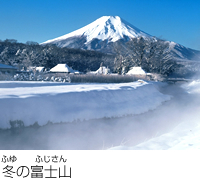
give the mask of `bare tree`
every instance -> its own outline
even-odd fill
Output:
[[[138,66],[142,67],[146,72],[158,73],[160,74],[167,75],[173,72],[175,68],[179,67],[178,66],[177,63],[173,60],[171,55],[170,54],[169,43],[166,41],[160,39],[152,38],[145,38],[141,36],[141,37],[131,39],[131,40],[126,43],[126,51],[119,51],[124,47],[120,46],[119,46],[114,49],[117,51],[117,55],[115,59],[115,63],[116,67],[115,68],[118,72],[123,70],[123,71],[127,72],[131,67]]]

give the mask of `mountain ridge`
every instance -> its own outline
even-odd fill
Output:
[[[46,41],[40,44],[47,44],[49,43],[58,45],[60,47],[66,47],[69,45],[67,44],[61,43],[59,42],[64,41],[71,40],[71,38],[80,38],[78,39],[85,37],[85,41],[84,44],[89,44],[93,39],[97,39],[101,41],[103,41],[107,40],[107,43],[114,42],[115,42],[120,39],[124,39],[124,37],[129,38],[135,38],[141,36],[146,37],[150,37],[152,36],[146,33],[134,26],[129,23],[118,16],[103,16],[89,24],[79,29],[72,32],[56,38]]]
[[[65,47],[78,49],[93,50],[111,54],[116,54],[116,47],[119,43],[124,49],[121,51],[125,51],[127,50],[126,46],[126,42],[130,41],[132,39],[142,37],[147,40],[152,41],[159,39],[141,30],[118,16],[103,16],[89,24],[83,27],[72,32],[56,38],[41,43],[41,45],[49,44],[53,44],[61,48]],[[200,55],[199,56],[200,51],[185,47],[172,41],[164,41],[168,43],[168,50],[170,51],[170,55],[176,60],[194,60],[194,58],[199,59]]]

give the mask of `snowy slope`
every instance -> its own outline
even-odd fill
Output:
[[[107,40],[108,40],[108,44],[110,42],[114,42],[120,39],[124,39],[124,36],[131,38],[142,36],[146,37],[145,36],[149,37],[150,36],[146,33],[142,31],[125,21],[118,16],[104,16],[87,25],[82,28],[77,30],[70,33],[54,39],[45,42],[41,44],[45,44],[50,43],[56,44],[56,43],[61,41],[65,41],[69,38],[76,37],[86,37],[86,41],[85,44],[87,44],[94,39],[97,39],[102,41]]]
[[[187,114],[189,115],[185,117],[180,117],[184,119],[184,120],[173,129],[169,132],[156,137],[150,139],[135,146],[118,146],[110,148],[110,150],[181,150],[196,149],[200,149],[200,145],[199,141],[200,137],[200,121],[196,116],[196,119],[190,118],[191,114]],[[200,113],[199,112],[200,108],[198,108],[198,117],[200,117]]]
[[[200,53],[199,51],[188,48],[181,45],[172,41],[167,41],[165,42],[169,43],[169,47],[170,55],[175,58],[174,59],[183,61],[188,60],[197,61],[197,63],[200,59]]]
[[[52,83],[6,82],[0,82],[0,112],[1,116],[0,127],[3,128],[9,127],[9,120],[20,120],[24,121],[25,125],[30,125],[37,121],[41,125],[45,125],[48,121],[57,122],[70,122],[74,120],[85,120],[102,118],[107,117],[119,117],[134,114],[138,114],[146,112],[159,106],[163,102],[169,100],[170,96],[162,94],[158,91],[153,83],[142,83],[138,82],[117,84],[67,84]]]
[[[163,134],[159,135],[159,130],[157,130],[158,132],[156,136],[149,139],[134,146],[128,146],[124,145],[116,146],[109,149],[114,150],[181,150],[196,149],[200,149],[200,105],[199,101],[200,95],[200,80],[195,80],[190,83],[182,85],[182,87],[193,99],[190,104],[186,102],[186,106],[180,107],[180,111],[177,107],[178,114],[175,113],[176,111],[171,110],[167,117],[168,117],[168,123],[170,123],[170,119],[174,120],[172,121],[177,121],[176,126],[167,132]]]
[[[187,92],[191,94],[200,94],[200,79],[198,80],[193,80],[191,83],[183,85],[182,87],[185,89],[186,89]]]
[[[136,38],[141,36],[147,39],[157,39],[153,37],[127,22],[118,16],[104,16],[91,23],[79,29],[67,34],[60,37],[43,42],[42,45],[49,44],[54,44],[60,47],[65,47],[81,49],[101,51],[101,52],[115,54],[116,52],[116,47],[121,47],[120,52],[127,52],[128,50],[125,43],[131,39]],[[179,60],[196,60],[200,59],[200,52],[183,46],[173,42],[166,41],[169,45],[170,56],[174,57],[174,59]]]

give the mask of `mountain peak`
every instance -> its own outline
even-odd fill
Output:
[[[120,20],[122,19],[118,16],[103,16],[97,19],[98,20],[103,19],[101,20],[105,19],[103,20],[107,19],[108,21],[108,19],[113,20]]]
[[[140,36],[146,36],[144,37],[151,36],[146,33],[135,27],[118,16],[103,16],[91,23],[77,30],[63,36],[50,40],[47,41],[41,44],[54,43],[52,44],[57,44],[61,41],[65,41],[69,38],[76,37],[85,37],[86,39],[85,45],[86,44],[90,43],[93,39],[97,39],[101,41],[107,40],[108,44],[110,42],[114,42],[120,39],[124,39],[124,37],[133,38]]]

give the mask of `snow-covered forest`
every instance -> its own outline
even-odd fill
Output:
[[[37,67],[39,66],[44,67],[48,70],[60,63],[67,63],[68,66],[74,69],[84,73],[91,71],[95,71],[99,68],[102,63],[104,67],[109,67],[111,72],[120,74],[127,73],[132,67],[137,66],[142,67],[146,72],[151,73],[156,73],[169,76],[177,76],[181,77],[190,75],[197,72],[200,65],[199,62],[181,60],[177,61],[178,56],[180,53],[171,49],[172,43],[165,41],[157,39],[145,39],[140,37],[124,43],[121,39],[111,44],[115,53],[111,54],[105,54],[101,52],[96,51],[86,50],[67,48],[59,48],[54,45],[50,44],[45,45],[41,46],[35,42],[19,43],[15,40],[10,40],[0,41],[0,63],[14,66],[18,68],[18,70],[28,70],[29,68],[34,66]],[[184,49],[186,55],[188,55],[183,57],[190,59],[195,52],[195,51]],[[175,47],[178,48],[184,48],[182,47]]]

